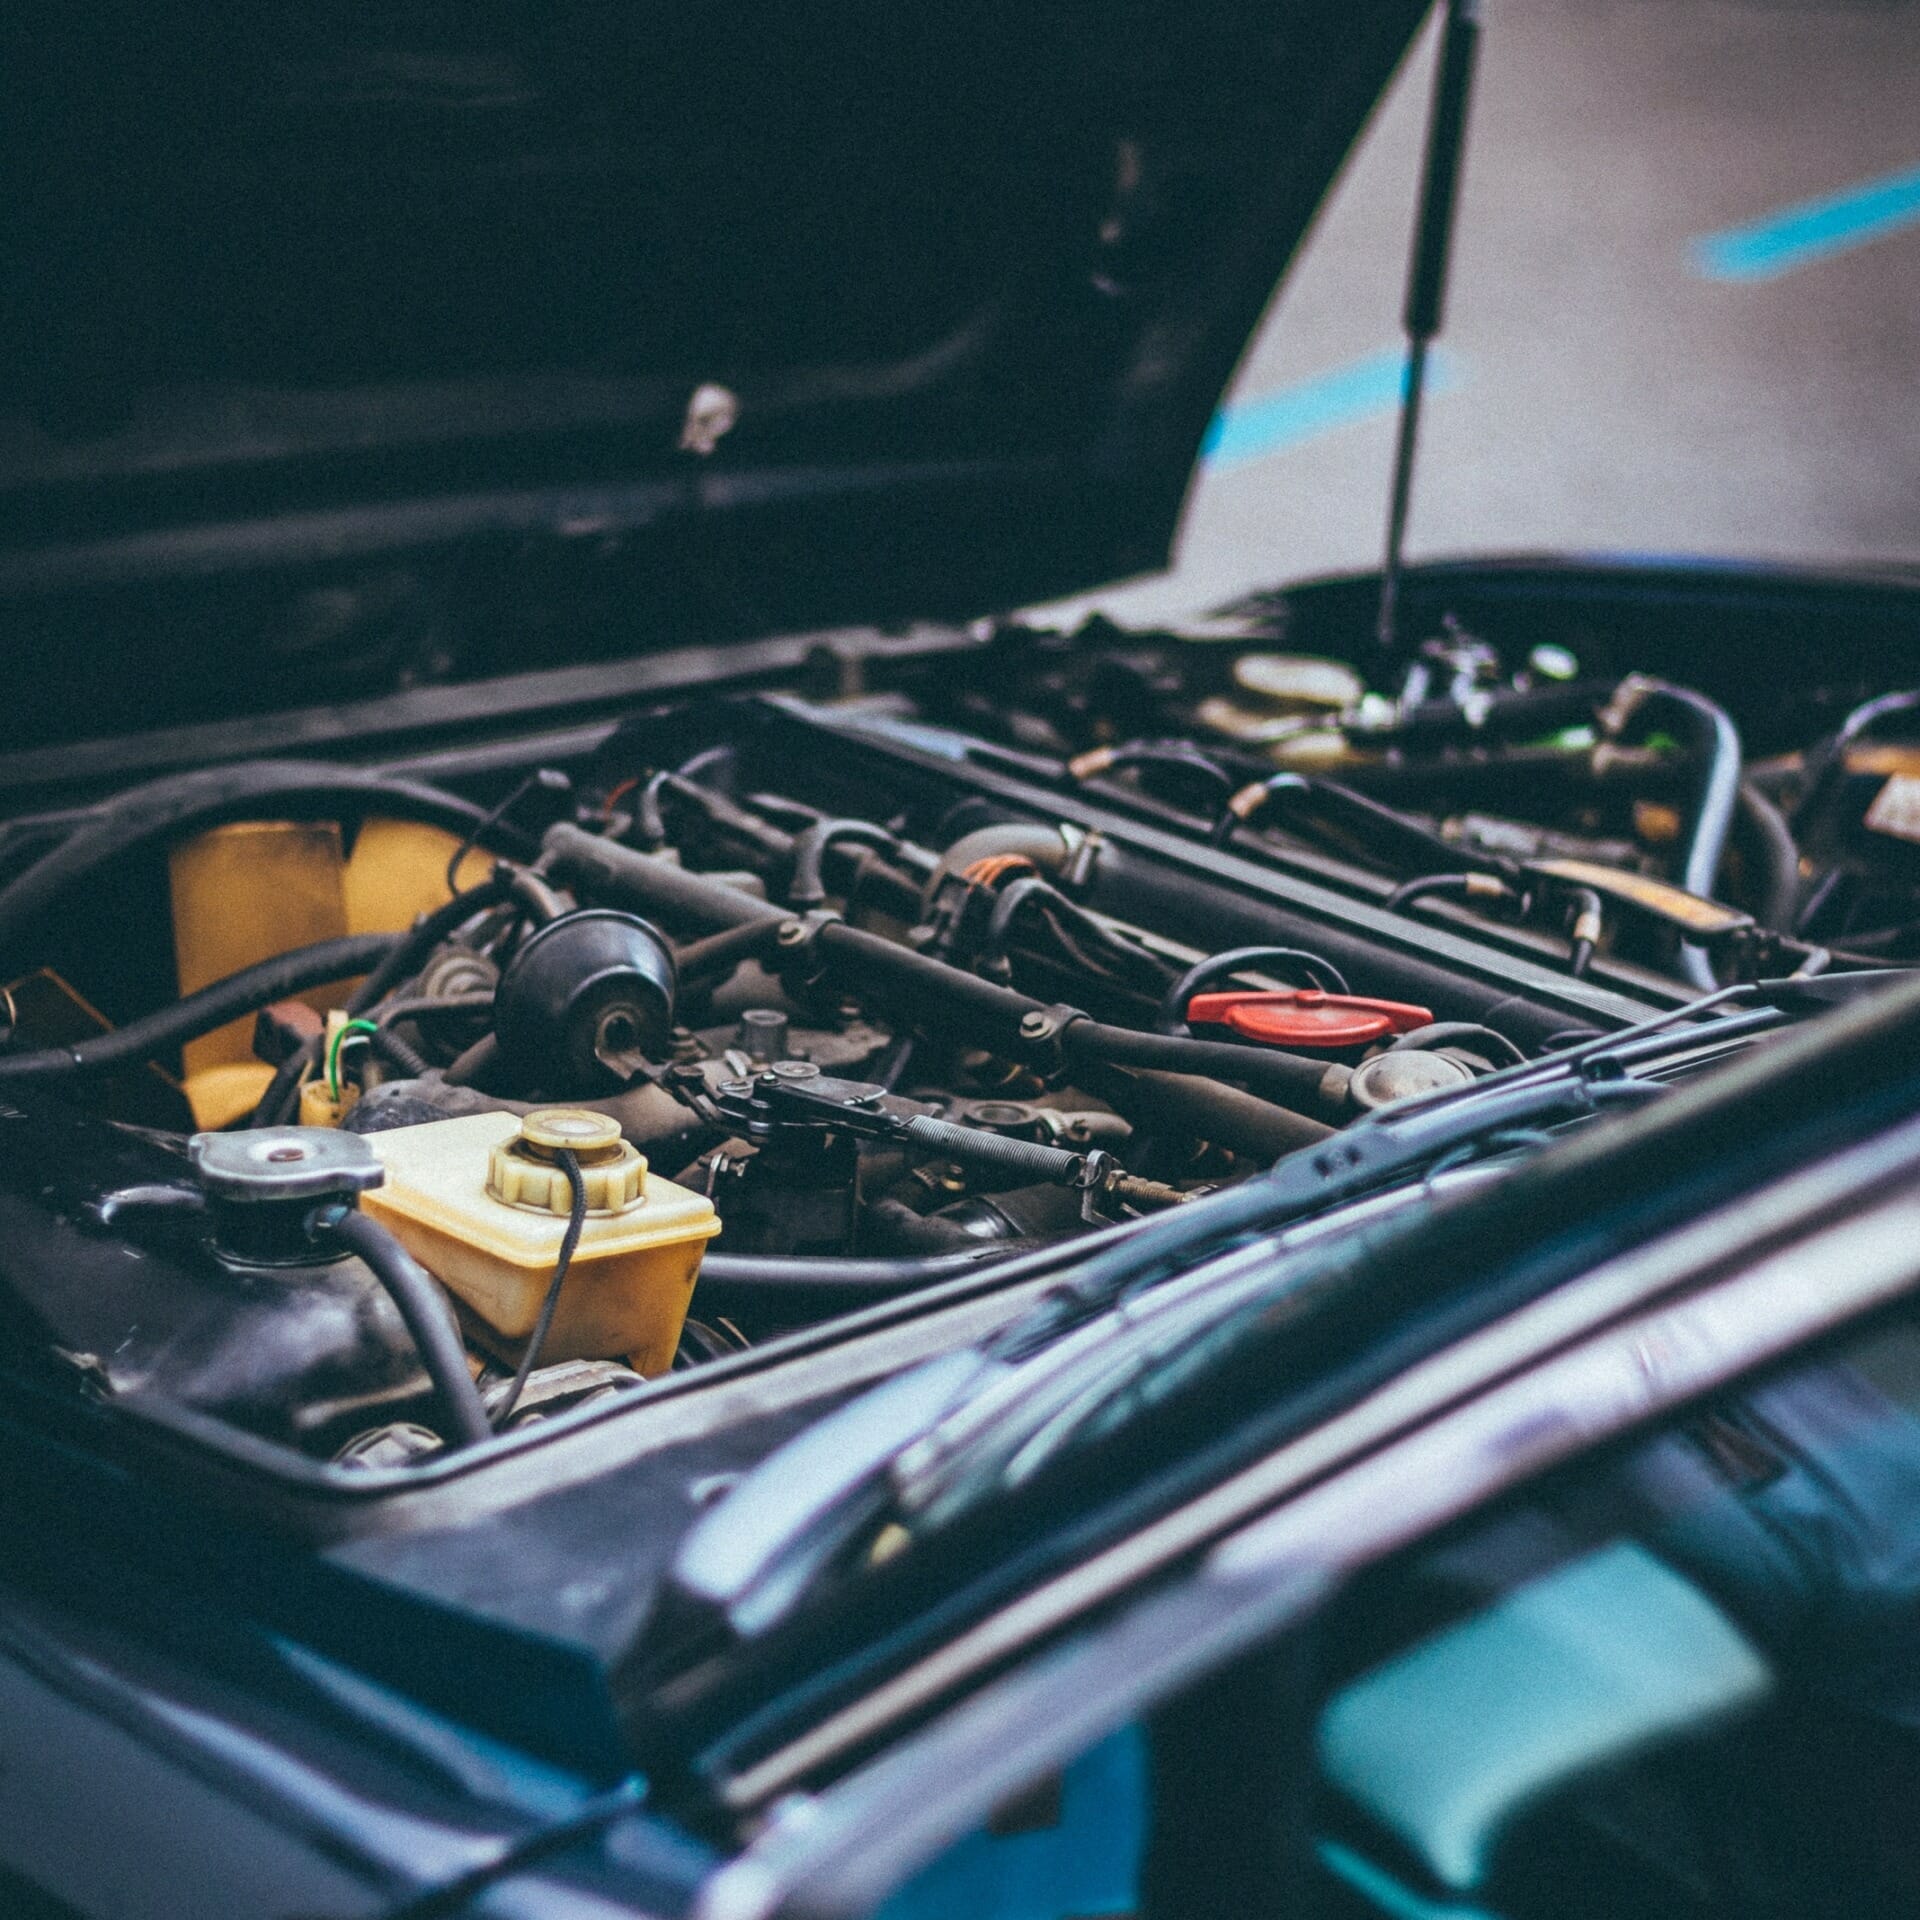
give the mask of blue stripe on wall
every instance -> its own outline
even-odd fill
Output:
[[[1288,387],[1229,405],[1216,415],[1202,444],[1202,457],[1215,466],[1229,466],[1273,455],[1335,430],[1391,412],[1399,404],[1405,364],[1404,351],[1396,347]],[[1428,360],[1428,393],[1444,393],[1460,385],[1462,375],[1453,357],[1435,352]]]
[[[1863,245],[1920,222],[1920,167],[1914,167],[1790,207],[1755,221],[1694,240],[1691,251],[1696,270],[1708,279],[1733,282],[1764,281]]]

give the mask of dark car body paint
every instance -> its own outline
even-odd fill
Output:
[[[1200,439],[1247,337],[1424,10],[1424,1],[1233,0],[1219,7],[990,4],[973,8],[644,6],[272,6],[230,13],[33,1],[0,27],[0,171],[12,211],[0,275],[0,600],[11,638],[14,744],[288,706],[320,677],[341,697],[841,620],[976,613],[1162,564]],[[690,401],[714,383],[735,397],[738,419],[706,456],[681,448]],[[113,633],[111,668],[75,678],[74,637]]]

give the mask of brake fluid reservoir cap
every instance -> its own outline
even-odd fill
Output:
[[[486,1190],[497,1200],[528,1210],[566,1216],[571,1208],[571,1188],[555,1157],[564,1149],[573,1152],[584,1180],[588,1213],[619,1214],[639,1205],[643,1197],[647,1162],[623,1137],[613,1117],[587,1109],[545,1108],[528,1113],[522,1120],[518,1137],[491,1149]]]
[[[619,1125],[611,1116],[587,1109],[545,1108],[529,1112],[522,1120],[519,1143],[539,1153],[551,1154],[570,1148],[580,1157],[616,1150],[623,1144]]]

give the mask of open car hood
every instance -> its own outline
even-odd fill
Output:
[[[4,29],[9,246],[0,296],[0,592],[10,603],[14,744],[284,706],[321,665],[337,697],[627,652],[649,643],[1020,603],[1163,563],[1199,440],[1243,344],[1425,8],[1406,0],[1356,10],[1321,0],[928,8],[414,4],[372,11],[329,0],[244,11],[23,6]],[[70,648],[112,632],[114,683],[74,691]]]

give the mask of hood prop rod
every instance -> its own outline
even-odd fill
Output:
[[[1397,650],[1398,601],[1421,407],[1431,344],[1441,330],[1472,83],[1480,32],[1480,0],[1447,0],[1427,133],[1423,175],[1404,315],[1408,352],[1402,391],[1376,633],[1381,655],[1391,659]]]

